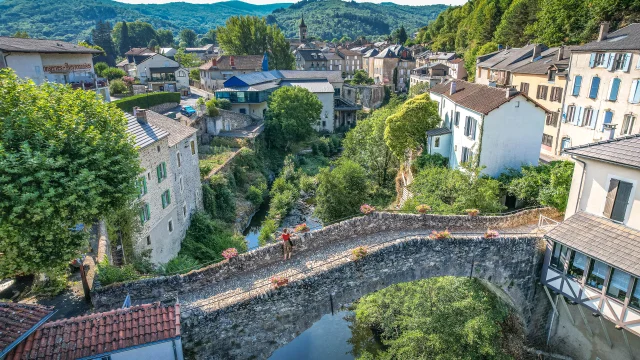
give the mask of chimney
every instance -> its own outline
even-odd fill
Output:
[[[564,55],[564,45],[562,45],[558,48],[557,61],[561,61],[563,59]]]
[[[458,84],[454,81],[453,80],[450,84],[450,95],[452,95],[456,93],[456,86]]]
[[[599,42],[607,39],[607,37],[609,30],[609,22],[602,22],[600,25],[600,29],[597,41]]]
[[[211,59],[211,63],[213,67],[217,67],[217,59],[218,58],[214,57]]]
[[[147,118],[147,110],[145,109],[138,108],[135,114],[137,121],[142,124],[146,124],[148,123]]]
[[[235,67],[235,59],[233,55],[231,56],[230,57],[230,65],[231,67]]]
[[[539,57],[541,53],[542,47],[540,44],[535,44],[533,48],[531,62],[534,62],[536,58],[538,58]]]

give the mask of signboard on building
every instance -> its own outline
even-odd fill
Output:
[[[92,63],[76,64],[70,64],[66,63],[61,65],[54,65],[44,66],[43,69],[45,72],[52,73],[66,73],[71,71],[86,70],[91,70],[92,66]]]

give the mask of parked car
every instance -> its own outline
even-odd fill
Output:
[[[196,110],[193,107],[189,106],[183,106],[180,112],[182,114],[188,117],[190,117],[195,114],[196,114]]]

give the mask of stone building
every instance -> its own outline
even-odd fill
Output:
[[[246,55],[242,56],[226,55],[214,57],[199,67],[201,88],[212,91],[222,88],[225,81],[233,76],[261,71],[268,71],[268,59],[267,55]]]
[[[412,58],[408,49],[401,45],[392,45],[387,48],[374,57],[370,57],[369,68],[369,77],[373,78],[376,84],[390,86],[396,91],[404,91],[408,89],[410,71],[415,68],[415,59]]]
[[[328,70],[328,61],[324,54],[321,50],[313,49],[297,49],[294,53],[295,58],[296,70],[320,71],[324,71]]]
[[[429,84],[429,88],[441,83],[450,78],[448,75],[449,71],[449,67],[441,63],[430,63],[412,70],[411,69],[410,82],[410,86],[414,86],[420,84],[425,83]]]
[[[476,73],[475,82],[481,84],[502,87],[511,85],[511,71],[518,67],[520,62],[527,59],[537,58],[543,51],[547,50],[547,46],[540,44],[533,44],[518,48],[512,48],[500,50],[486,55],[479,56],[476,61]]]
[[[342,97],[351,103],[362,106],[362,110],[367,111],[375,110],[381,106],[384,100],[385,95],[384,86],[380,85],[360,85],[344,84],[343,93]]]

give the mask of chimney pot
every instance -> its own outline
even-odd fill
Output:
[[[452,83],[451,81],[450,88],[450,95],[452,95],[456,93],[456,84],[457,84],[454,80]]]
[[[609,26],[610,26],[609,22],[602,22],[600,25],[600,29],[597,42],[598,41],[599,42],[607,39],[608,34],[609,30]]]
[[[145,109],[138,108],[135,115],[138,122],[142,124],[146,124],[148,123],[147,118],[147,110]]]

